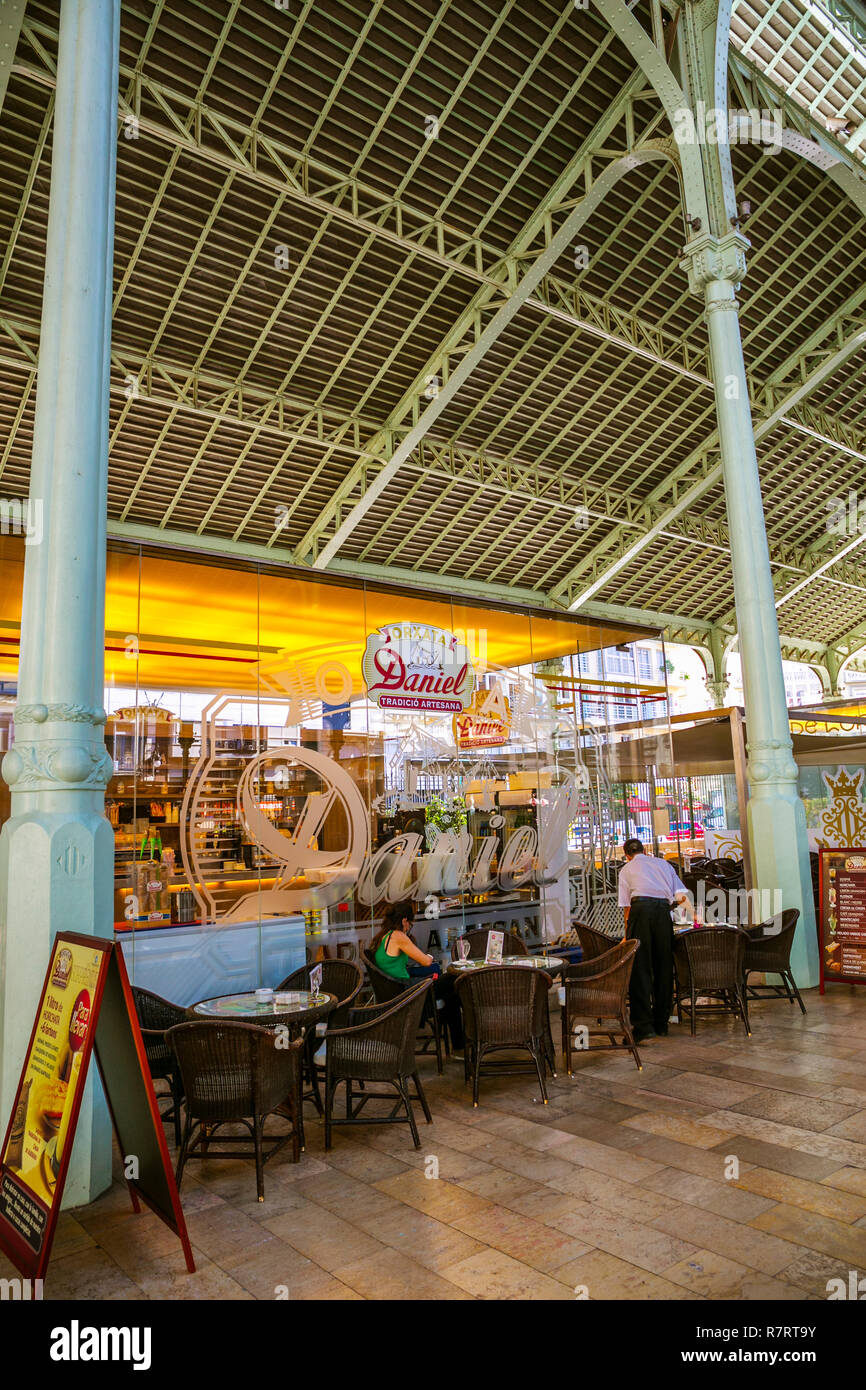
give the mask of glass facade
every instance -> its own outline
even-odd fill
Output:
[[[107,558],[105,739],[115,767],[106,793],[106,812],[115,832],[114,930],[123,943],[133,980],[178,999],[277,981],[288,969],[322,953],[356,955],[390,900],[414,899],[418,945],[443,953],[467,927],[492,924],[516,931],[531,945],[566,932],[575,911],[601,924],[611,911],[613,848],[628,820],[618,814],[608,760],[619,720],[665,715],[665,685],[639,671],[631,645],[641,634],[572,617],[493,607],[450,597],[173,552],[112,544]],[[7,740],[15,677],[15,634],[20,614],[21,559],[14,538],[2,538],[18,567],[3,565],[7,702],[2,707]],[[653,733],[671,761],[667,724]]]

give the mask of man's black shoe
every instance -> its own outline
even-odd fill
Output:
[[[635,1043],[640,1043],[654,1038],[658,1035],[652,1030],[646,1030],[648,1031],[636,1032],[634,1034]]]
[[[667,1037],[669,1032],[667,1024],[664,1027],[655,1029],[656,1036],[661,1037]]]

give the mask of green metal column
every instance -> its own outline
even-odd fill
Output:
[[[748,822],[755,886],[762,890],[781,890],[783,906],[800,908],[802,922],[795,938],[791,967],[800,985],[818,984],[818,956],[804,807],[797,792],[797,769],[792,753],[775,600],[764,521],[762,499],[735,292],[745,273],[746,238],[736,231],[719,238],[706,234],[689,242],[685,262],[693,292],[704,294],[730,539],[746,716],[749,785]]]
[[[827,647],[824,653],[824,663],[830,683],[830,697],[838,697],[841,693],[839,676],[845,657],[832,647]]]
[[[715,627],[710,630],[709,637],[709,648],[713,663],[714,671],[713,677],[708,680],[708,687],[716,708],[724,708],[727,689],[727,683],[725,673],[725,664],[724,635],[719,628]]]
[[[15,745],[3,760],[2,773],[12,792],[12,815],[0,835],[0,1117],[8,1116],[54,934],[61,929],[106,936],[112,933],[114,835],[104,815],[104,792],[112,764],[104,746],[104,630],[109,358],[117,121],[120,0],[62,0],[51,180],[29,514],[41,520],[26,548]],[[110,1124],[101,1091],[90,1079],[82,1108],[64,1202],[69,1206],[93,1200],[111,1181]]]

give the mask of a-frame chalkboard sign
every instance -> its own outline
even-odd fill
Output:
[[[60,932],[55,939],[11,1115],[0,1154],[0,1247],[27,1279],[44,1280],[74,1142],[75,1132],[91,1056],[95,1052],[135,1211],[143,1200],[179,1237],[189,1272],[196,1270],[121,949],[110,939]]]

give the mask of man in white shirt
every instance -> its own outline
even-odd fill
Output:
[[[627,862],[620,871],[618,883],[618,903],[624,910],[626,934],[641,944],[634,958],[629,994],[631,1022],[636,1043],[657,1036],[666,1036],[673,998],[673,951],[674,937],[671,910],[673,902],[688,902],[687,890],[669,861],[645,855],[640,840],[630,839],[623,845]]]

